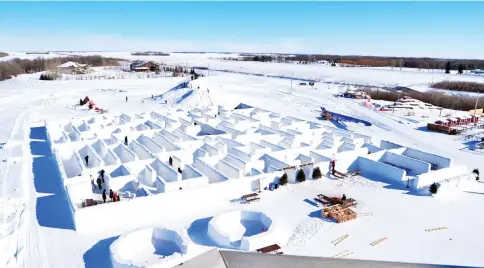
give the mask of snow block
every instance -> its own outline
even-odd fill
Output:
[[[158,154],[163,152],[165,151],[163,147],[152,139],[144,135],[140,135],[136,140],[142,145],[146,147],[150,152],[154,154]]]
[[[405,169],[408,175],[413,175],[413,176],[422,174],[430,172],[431,168],[430,164],[419,160],[396,154],[390,152],[386,152],[379,161],[396,167]]]
[[[358,168],[363,176],[372,179],[388,183],[404,183],[407,174],[405,170],[397,168],[393,166],[372,160],[365,157],[358,157]]]
[[[136,161],[140,160],[139,159],[139,157],[131,150],[123,144],[120,144],[113,150],[121,161],[121,163],[126,163]]]
[[[410,148],[406,148],[402,155],[412,158],[427,162],[433,165],[433,169],[438,169],[449,168],[452,164],[452,159],[425,152]]]
[[[214,217],[209,221],[208,230],[208,235],[221,247],[241,249],[247,251],[252,251],[270,243],[271,241],[270,232],[273,232],[272,220],[262,212],[237,210],[235,211],[227,212]]]

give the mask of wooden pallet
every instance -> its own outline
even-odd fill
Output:
[[[337,254],[332,256],[332,258],[336,258],[344,255],[348,253],[350,251],[346,250],[344,251],[343,251]]]
[[[371,246],[375,246],[381,243],[386,240],[387,240],[387,237],[383,237],[379,239],[374,241],[371,243],[370,244]]]
[[[449,229],[446,227],[436,227],[438,228],[433,228],[427,229],[424,231],[430,232],[444,230]]]
[[[338,258],[343,258],[351,255],[355,253],[353,252],[349,252],[345,254],[339,256]]]
[[[344,235],[332,241],[332,242],[335,246],[343,241],[349,237],[349,235],[347,234],[345,235]]]

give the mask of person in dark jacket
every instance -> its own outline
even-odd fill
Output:
[[[479,171],[477,168],[472,171],[475,175],[476,179],[476,181],[479,181]]]
[[[126,95],[126,102],[128,102],[128,97]]]
[[[102,189],[102,182],[101,178],[98,177],[97,182],[97,184],[100,190]]]
[[[125,137],[125,144],[127,147],[128,143],[128,139],[126,135]]]
[[[335,176],[335,160],[332,160],[331,163],[331,167],[332,175]]]
[[[111,188],[110,191],[109,196],[112,202],[114,201],[114,194]]]
[[[180,167],[178,167],[178,171],[181,175],[182,173],[182,171]]]
[[[341,199],[343,201],[347,199],[346,195],[344,193]]]
[[[88,163],[89,157],[87,154],[85,157],[86,166],[88,166]]]
[[[102,181],[103,184],[105,182],[104,177],[105,172],[106,171],[102,170],[101,169],[100,174]]]
[[[171,156],[169,158],[169,166],[172,166],[173,163],[172,162],[173,160]]]
[[[103,201],[104,199],[104,203],[106,203],[106,198],[107,198],[106,194],[106,190],[104,188],[102,195]]]

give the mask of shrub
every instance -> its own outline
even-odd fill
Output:
[[[321,168],[317,167],[313,169],[313,173],[312,175],[313,179],[317,179],[322,178],[322,174],[320,169]]]
[[[459,81],[444,81],[440,82],[434,83],[430,85],[432,88],[438,89],[442,89],[454,91],[478,92],[483,92],[484,90],[484,84],[482,83],[469,82]]]
[[[306,178],[304,171],[301,169],[300,169],[297,174],[296,179],[299,182],[303,182],[307,179]]]
[[[437,194],[438,188],[436,183],[435,182],[431,185],[430,186],[429,190],[431,194]]]
[[[280,177],[279,181],[279,184],[282,186],[287,184],[288,182],[288,177],[286,173],[285,173]]]

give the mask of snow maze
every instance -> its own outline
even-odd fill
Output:
[[[146,267],[156,263],[165,262],[176,262],[180,260],[182,256],[188,253],[187,237],[180,232],[163,228],[148,228],[138,230],[122,235],[110,245],[110,251],[113,268],[132,267]]]
[[[223,107],[185,110],[170,108],[163,113],[154,112],[137,114],[99,115],[79,119],[51,121],[46,123],[49,139],[74,210],[81,208],[88,198],[102,203],[101,195],[104,190],[117,192],[122,200],[184,190],[215,183],[244,178],[250,179],[252,191],[265,187],[284,171],[288,176],[289,183],[296,183],[296,174],[300,168],[304,171],[306,178],[310,179],[314,168],[318,166],[324,175],[330,171],[330,161],[336,160],[336,170],[343,173],[358,169],[364,177],[400,186],[408,186],[411,190],[424,191],[434,182],[454,188],[465,175],[467,167],[453,165],[452,159],[417,150],[386,141],[373,143],[372,137],[279,114],[246,105],[239,105],[238,109],[228,110]],[[100,187],[97,183],[103,169],[105,178]]]
[[[208,226],[208,236],[221,247],[241,249],[248,251],[253,251],[270,243],[271,239],[270,235],[273,231],[274,227],[272,220],[262,212],[239,210],[228,212],[216,216],[211,219]]]

